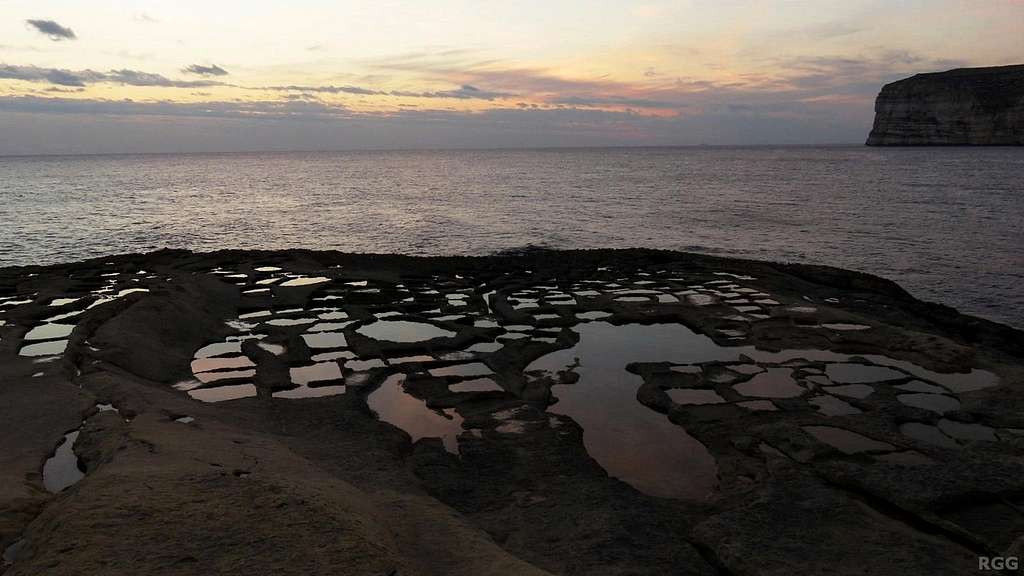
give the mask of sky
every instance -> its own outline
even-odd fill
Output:
[[[1024,0],[527,0],[496,2],[481,0],[291,0],[142,1],[112,0],[0,0],[0,155],[18,154],[580,146],[821,144],[863,142],[872,123],[874,98],[885,83],[917,73],[962,67],[1024,63]]]

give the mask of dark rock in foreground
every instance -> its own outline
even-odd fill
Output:
[[[5,576],[158,574],[476,576],[608,575],[973,574],[979,557],[1016,554],[1024,541],[1024,336],[1020,331],[916,300],[886,279],[831,268],[746,261],[651,250],[544,251],[479,258],[424,258],[297,251],[193,253],[178,251],[111,257],[67,265],[0,269],[0,540]],[[60,466],[81,468],[62,492],[49,492]]]
[[[886,85],[877,98],[875,123],[867,142],[868,146],[977,146],[1024,145],[1024,65],[957,69],[945,72],[921,74]]]

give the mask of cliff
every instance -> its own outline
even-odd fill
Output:
[[[962,145],[1024,145],[1024,65],[959,69],[938,73],[919,74],[884,86],[876,102],[876,116],[873,129],[866,143],[870,146]]]

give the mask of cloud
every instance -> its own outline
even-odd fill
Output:
[[[494,90],[505,92],[541,94],[575,92],[592,92],[596,90],[605,90],[623,85],[613,81],[565,78],[541,69],[508,66],[493,60],[477,61],[467,60],[463,52],[453,52],[450,60],[442,54],[429,56],[416,54],[368,62],[371,67],[387,70],[397,70],[416,73],[429,80],[455,83],[462,86],[487,86]]]
[[[685,103],[678,101],[655,100],[640,98],[616,97],[606,97],[566,96],[549,99],[548,104],[591,107],[609,106],[654,109],[672,109],[684,107]]]
[[[408,109],[386,112],[360,112],[317,101],[225,101],[187,103],[0,96],[0,127],[11,137],[0,140],[0,154],[201,151],[254,150],[303,150],[516,147],[721,144],[781,144],[858,142],[864,139],[865,119],[837,117],[826,108],[816,117],[801,116],[792,103],[775,107],[762,114],[754,106],[751,112],[739,115],[726,109],[701,115],[661,117],[625,112],[577,108],[521,109],[501,107],[475,112],[431,109]],[[19,135],[54,134],[53,138],[20,138]]]
[[[471,53],[460,51],[415,54],[379,62],[371,67],[410,70],[423,82],[455,84],[456,88],[427,90],[373,88],[356,84],[334,85],[301,84],[260,86],[231,84],[210,78],[178,80],[158,74],[128,69],[103,72],[0,65],[0,77],[70,87],[80,87],[98,83],[177,88],[199,88],[229,86],[255,92],[282,92],[281,100],[311,100],[311,96],[323,94],[430,100],[473,100],[491,102],[521,102],[542,108],[574,108],[613,111],[630,111],[651,115],[694,115],[720,113],[807,114],[829,103],[841,114],[855,109],[870,115],[870,101],[882,85],[918,70],[950,68],[959,63],[927,58],[906,50],[876,49],[864,55],[825,55],[762,59],[761,71],[735,75],[727,81],[673,77],[659,75],[632,82],[603,78],[570,78],[543,69],[508,66],[473,59]],[[193,65],[186,72],[214,74],[222,67]]]
[[[493,94],[552,107],[575,107],[599,109],[636,110],[652,114],[702,114],[729,111],[728,105],[756,106],[758,113],[775,112],[782,103],[830,102],[847,109],[863,107],[866,114],[871,112],[870,101],[882,85],[922,69],[948,69],[964,63],[930,59],[909,50],[874,48],[865,53],[792,57],[757,57],[751,72],[734,74],[727,80],[671,77],[652,68],[638,81],[627,81],[604,77],[568,77],[543,68],[518,66],[499,61],[481,59],[468,51],[414,53],[363,62],[371,69],[395,70],[413,74],[425,81],[458,83],[463,86],[487,86]],[[823,34],[855,33],[852,27],[824,26]]]
[[[502,98],[512,96],[509,94],[500,92],[486,91],[471,85],[466,84],[457,89],[448,91],[436,92],[433,97],[492,100],[498,98]]]
[[[212,64],[209,66],[204,66],[196,64],[193,64],[182,70],[183,72],[201,76],[225,76],[229,74],[226,70],[219,66]]]
[[[408,54],[403,56],[369,61],[367,65],[373,68],[411,72],[433,82],[452,82],[462,86],[461,90],[418,94],[425,97],[479,98],[489,100],[517,97],[528,98],[551,105],[587,106],[591,107],[610,106],[654,109],[679,108],[688,89],[698,89],[696,85],[673,84],[672,79],[662,77],[655,72],[643,83],[624,82],[606,78],[571,78],[562,76],[541,68],[515,67],[498,61],[473,59],[467,51],[452,51],[447,53],[429,54]],[[474,91],[475,86],[488,86],[488,91]],[[666,83],[671,84],[671,90],[665,90]],[[402,93],[413,97],[417,93]],[[709,83],[701,89],[713,86]]]
[[[183,88],[190,88],[220,86],[227,85],[222,82],[208,80],[186,81],[169,79],[162,75],[127,69],[113,70],[106,74],[103,81],[134,86],[149,86]]]
[[[81,87],[96,80],[101,75],[89,70],[74,72],[66,69],[44,68],[33,66],[20,66],[0,64],[0,79],[8,79],[52,84],[62,86]]]
[[[786,87],[796,90],[818,90],[830,88],[848,93],[852,91],[866,91],[873,94],[884,84],[908,75],[926,71],[939,71],[965,66],[966,62],[958,60],[929,58],[910,51],[898,49],[881,49],[863,55],[845,56],[811,56],[769,60],[767,65],[780,71],[770,82],[778,87]]]
[[[26,23],[48,37],[53,41],[72,40],[77,38],[76,34],[69,28],[63,26],[52,20],[48,20],[28,19]]]
[[[443,98],[466,99],[475,99],[491,101],[497,99],[510,97],[514,95],[508,93],[482,90],[474,86],[465,84],[456,89],[439,91],[393,91],[389,92],[390,95],[403,97],[426,98]]]
[[[270,86],[254,88],[254,90],[262,90],[288,92],[322,93],[329,94],[377,95],[387,94],[386,92],[355,86],[341,86],[327,85],[315,86],[293,85],[284,85],[280,86]]]
[[[471,85],[463,85],[456,89],[435,91],[381,90],[349,85],[338,86],[332,85],[309,86],[303,85],[284,85],[253,88],[255,90],[263,90],[291,92],[364,95],[369,96],[390,96],[412,98],[448,98],[468,100],[473,99],[492,101],[492,100],[513,96],[506,93],[483,90]]]
[[[254,87],[246,87],[210,79],[202,80],[175,80],[159,74],[129,69],[112,70],[105,72],[86,70],[75,71],[62,69],[0,64],[0,78],[75,87],[82,87],[90,84],[107,83],[144,87],[199,88],[229,86],[259,91],[292,92],[330,94],[345,94],[369,96],[388,96],[422,98],[441,98],[491,100],[511,96],[505,93],[485,90],[471,85],[463,85],[455,89],[434,91],[388,91],[350,85],[289,85]],[[189,73],[222,76],[228,73],[217,65],[205,66],[193,65],[186,69]]]
[[[405,61],[390,61],[376,68],[410,70],[409,81],[450,88],[417,90],[415,85],[400,89],[370,87],[388,81],[375,77],[350,78],[353,84],[299,84],[264,86],[230,84],[214,78],[180,80],[138,70],[71,70],[0,64],[0,77],[75,89],[97,83],[200,89],[204,87],[227,86],[246,91],[253,99],[218,100],[215,90],[206,102],[141,101],[76,98],[42,98],[44,92],[0,102],[0,112],[40,118],[48,114],[86,125],[90,116],[103,116],[103,122],[166,124],[179,119],[200,131],[200,123],[238,123],[255,132],[270,134],[268,125],[296,127],[293,136],[319,134],[325,148],[428,145],[465,146],[631,145],[854,142],[862,140],[873,115],[872,100],[884,83],[923,69],[955,67],[950,63],[903,50],[878,48],[857,52],[759,59],[751,72],[733,74],[726,80],[669,76],[665,73],[629,81],[606,78],[568,77],[549,70],[473,60],[468,53],[413,55]],[[326,95],[353,95],[361,101],[357,110],[347,108]],[[485,110],[460,109],[453,100],[490,101]],[[266,140],[232,142],[239,148],[284,145]],[[371,99],[382,105],[378,111],[364,109]],[[201,148],[205,144],[184,133],[181,137]],[[290,145],[306,146],[297,138]]]
[[[144,102],[127,99],[120,100],[77,98],[45,98],[32,96],[0,97],[0,110],[27,113],[48,113],[140,117],[151,116],[240,119],[294,119],[319,120],[349,116],[344,106],[302,101],[224,101],[177,103],[168,101]]]
[[[111,83],[135,86],[148,86],[182,88],[193,88],[217,86],[227,86],[228,84],[211,80],[184,81],[170,79],[162,75],[127,69],[100,72],[89,70],[74,71],[62,69],[0,64],[0,79],[9,79],[40,83],[46,83],[62,86],[82,87],[89,84],[104,83]]]

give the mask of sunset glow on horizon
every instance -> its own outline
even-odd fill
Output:
[[[144,150],[283,149],[297,144],[271,138],[285,124],[312,149],[442,146],[737,144],[855,142],[864,136],[880,85],[914,73],[960,67],[1010,64],[1024,61],[1020,39],[1024,1],[787,1],[533,1],[493,3],[447,0],[436,2],[176,2],[38,2],[7,0],[0,23],[0,130],[11,136],[0,143],[0,154],[117,150],[127,137]],[[161,142],[146,138],[143,127],[174,117],[182,129]],[[210,141],[210,131],[222,134],[226,125],[246,136]]]

